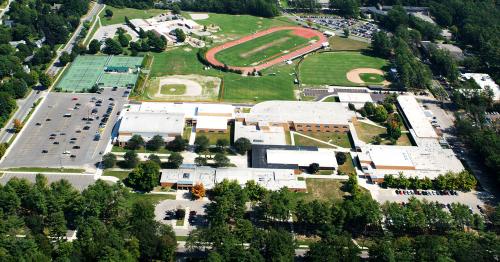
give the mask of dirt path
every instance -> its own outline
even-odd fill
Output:
[[[384,75],[383,71],[379,69],[369,68],[357,68],[347,72],[346,76],[349,81],[354,83],[361,84],[367,84],[360,78],[360,74],[365,73]],[[384,85],[389,85],[390,83],[389,81],[385,80],[381,83]]]

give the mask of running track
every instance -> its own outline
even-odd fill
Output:
[[[259,71],[288,60],[296,58],[321,48],[323,43],[327,42],[327,38],[320,32],[312,29],[294,26],[284,26],[280,27],[274,27],[267,30],[261,31],[221,45],[213,48],[207,51],[206,56],[207,61],[213,65],[221,67],[225,66],[214,57],[217,53],[223,50],[268,34],[283,30],[293,30],[297,32],[301,35],[307,35],[311,38],[317,36],[319,40],[305,47],[283,55],[253,67],[241,67],[229,66],[230,70],[241,70],[244,74],[253,72],[254,70]]]

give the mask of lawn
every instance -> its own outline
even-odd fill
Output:
[[[306,132],[304,131],[299,133],[321,140],[338,146],[346,148],[350,148],[352,147],[350,142],[349,135],[347,134],[341,133],[337,133],[315,132]],[[321,147],[327,147],[329,146],[325,145]],[[294,137],[297,138],[298,134]]]
[[[235,15],[221,14],[209,13],[209,18],[201,20],[197,20],[196,22],[202,25],[217,25],[221,30],[214,34],[219,38],[220,41],[227,41],[234,40],[243,36],[267,29],[271,27],[282,26],[286,26],[293,25],[291,22],[274,19],[265,18],[247,15]]]
[[[330,179],[318,179],[306,178],[307,189],[307,193],[297,193],[299,199],[309,202],[315,200],[337,202],[341,202],[345,196],[350,194],[343,191],[342,188],[344,182],[342,180]]]
[[[222,63],[232,66],[252,66],[260,64],[270,59],[275,58],[283,54],[306,46],[310,39],[305,38],[295,35],[292,30],[282,30],[256,38],[251,40],[223,50],[215,55],[215,58]]]
[[[181,95],[185,93],[186,91],[186,85],[180,84],[167,84],[169,85],[165,85],[161,86],[161,88],[160,93],[163,95]]]
[[[158,204],[160,201],[167,200],[175,200],[175,195],[169,194],[146,194],[134,193],[132,192],[127,195],[125,204],[127,207],[131,207],[134,203],[140,200],[145,200],[149,202],[154,205]]]
[[[391,142],[387,139],[385,139],[386,135],[386,129],[381,127],[358,121],[353,123],[357,133],[359,139],[367,143],[372,143],[374,136],[379,136],[383,139],[381,144],[387,145]],[[397,141],[397,145],[404,146],[412,146],[411,141],[407,133],[402,133],[401,137]]]
[[[365,42],[352,39],[338,36],[334,36],[334,37],[329,38],[330,49],[331,49],[335,51],[359,51],[364,50],[369,48],[370,44]]]
[[[105,10],[100,13],[101,22],[103,26],[114,24],[123,24],[125,21],[125,17],[128,17],[130,19],[145,19],[150,18],[163,13],[166,13],[166,10],[156,9],[141,10],[137,9],[127,8],[117,8],[109,6],[106,6],[106,9],[113,11],[113,16],[110,18],[105,16]]]
[[[295,100],[293,92],[294,87],[293,80],[294,65],[278,65],[262,71],[263,76],[257,77],[247,77],[232,73],[226,73],[214,69],[204,70],[204,65],[199,62],[196,56],[197,48],[190,51],[186,51],[181,48],[175,48],[161,53],[153,53],[154,61],[151,72],[152,76],[179,75],[193,74],[209,76],[220,77],[223,81],[223,86],[221,89],[221,97],[223,101],[253,103],[270,100]]]
[[[182,138],[188,140],[189,140],[191,135],[192,127],[188,126],[190,127],[187,126],[185,127],[184,128]]]
[[[116,171],[104,170],[103,175],[104,176],[112,176],[117,178],[121,180],[123,180],[128,177],[129,171]]]
[[[339,166],[338,170],[343,173],[347,175],[352,174],[352,173],[356,174],[356,173],[353,161],[352,162],[352,158],[350,154],[347,154],[347,158],[344,164],[340,165]]]
[[[36,172],[43,173],[47,172],[52,173],[81,173],[85,172],[85,169],[80,169],[60,168],[54,168],[36,167],[20,167],[16,168],[11,168],[7,169],[8,171],[21,172]]]
[[[325,52],[323,53],[313,54],[304,59],[300,66],[300,77],[302,84],[309,85],[328,85],[351,86],[364,86],[364,84],[357,84],[349,81],[346,76],[347,72],[357,68],[369,68],[382,69],[387,65],[387,61],[383,59],[365,55],[359,52]]]
[[[169,154],[170,152],[170,151],[163,147],[164,148],[161,148],[157,151],[153,151],[145,149],[145,147],[142,147],[137,150],[133,150],[137,153],[146,153],[159,154],[157,153],[165,154]],[[118,146],[113,146],[112,151],[113,153],[117,152],[119,153],[124,152],[131,151],[131,150]]]
[[[294,134],[294,141],[296,146],[314,146],[320,148],[333,148],[333,146],[330,146],[326,144],[301,136],[297,134]]]
[[[198,133],[197,132],[196,137],[204,136],[208,138],[209,140],[209,144],[212,145],[216,145],[217,140],[220,139],[225,139],[229,142],[231,142],[231,133],[229,132],[225,133]],[[230,127],[227,128],[230,129]]]
[[[367,83],[378,84],[382,83],[385,79],[386,78],[382,75],[369,73],[363,73],[359,74],[360,78],[362,78],[360,79]]]

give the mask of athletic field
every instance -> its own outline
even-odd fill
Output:
[[[384,80],[383,76],[377,78],[372,75],[365,75],[363,71],[358,75],[363,80],[372,80],[368,83],[358,82],[353,82],[348,79],[348,73],[357,69],[373,69],[378,71],[382,70],[389,63],[385,60],[380,58],[365,55],[359,52],[325,52],[307,56],[300,65],[300,79],[302,84],[309,85],[327,85],[350,86],[365,86],[368,84],[382,84],[382,82],[378,83],[376,82]]]
[[[295,34],[293,30],[282,30],[256,38],[238,45],[223,50],[216,54],[216,59],[225,64],[232,66],[255,66],[265,61],[287,53],[302,47],[306,46],[309,41],[314,40],[319,40],[318,37],[309,39]]]
[[[71,64],[60,81],[56,84],[56,89],[66,92],[84,92],[88,90],[97,83],[100,87],[126,87],[130,85],[135,85],[138,75],[135,69],[141,66],[143,57],[109,56],[78,56]],[[106,67],[127,67],[130,69],[128,73],[109,73],[104,71]]]

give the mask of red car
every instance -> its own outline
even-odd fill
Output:
[[[79,99],[77,97],[73,97],[72,100],[74,101]]]

